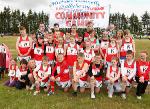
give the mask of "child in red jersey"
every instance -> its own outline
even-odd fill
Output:
[[[102,58],[104,58],[106,53],[106,50],[108,47],[109,42],[108,37],[108,32],[104,31],[102,35],[102,39],[98,42],[100,42],[100,52],[102,56]]]
[[[66,53],[64,45],[64,41],[63,37],[58,37],[58,44],[56,44],[55,51],[55,56],[57,57],[58,54],[64,54],[65,57]]]
[[[119,47],[120,48],[122,44],[122,40],[124,36],[124,34],[122,30],[118,30],[115,38],[116,38],[116,41]]]
[[[26,60],[24,59],[23,58],[20,62],[20,67],[16,72],[16,76],[18,79],[18,81],[16,83],[16,88],[18,89],[22,89],[26,87],[27,91],[29,88],[29,81],[27,71],[27,64],[28,64]]]
[[[19,79],[16,77],[16,72],[18,69],[17,62],[16,64],[16,59],[12,59],[10,63],[8,76],[11,78],[7,81],[5,83],[6,86],[13,87],[16,85],[16,81]]]
[[[34,48],[34,59],[36,63],[36,66],[40,65],[42,63],[42,59],[44,55],[44,41],[43,36],[40,36],[39,34],[37,41],[37,42]]]
[[[73,67],[74,63],[77,59],[77,55],[79,48],[79,47],[75,42],[75,37],[71,35],[70,38],[70,43],[66,46],[66,50],[67,54],[66,53],[67,62],[71,69]]]
[[[22,36],[18,37],[16,44],[16,49],[18,53],[18,60],[21,61],[23,59],[27,59],[25,60],[29,61],[31,57],[30,51],[31,53],[32,46],[32,42],[31,38],[27,36],[25,27],[21,26],[20,28],[19,26],[19,30],[21,35]]]
[[[73,91],[73,96],[77,96],[77,89],[78,85],[80,88],[80,92],[83,93],[84,93],[85,89],[88,85],[87,80],[87,78],[88,74],[87,76],[88,67],[89,67],[87,63],[85,62],[84,61],[84,54],[83,53],[79,53],[77,59],[77,60],[78,61],[74,62],[73,71],[73,78],[72,82],[74,93]]]
[[[104,61],[107,66],[110,66],[111,64],[112,58],[115,57],[119,57],[119,48],[116,42],[116,39],[114,37],[110,37],[110,42],[107,49],[106,48],[106,52],[105,56]]]
[[[120,62],[124,61],[126,58],[127,51],[130,50],[134,53],[134,57],[135,55],[135,45],[133,40],[130,35],[125,35],[122,41],[122,44],[120,50]]]
[[[133,80],[134,76],[135,78],[136,72],[136,63],[133,57],[134,55],[132,51],[130,50],[128,50],[126,56],[126,60],[121,63],[121,68],[122,82],[122,90],[123,90],[122,94],[122,98],[125,99],[126,99],[126,94],[129,93],[130,87],[131,89],[131,84]]]
[[[57,82],[55,83],[65,91],[63,92],[67,92],[69,89],[71,85],[70,76],[69,72],[68,65],[67,61],[65,59],[63,54],[58,54],[56,64],[52,72],[51,79],[52,82],[50,82],[51,86],[51,90],[48,94],[48,96],[52,94],[54,94],[54,82]]]
[[[49,78],[51,74],[51,68],[49,64],[48,63],[49,61],[47,57],[45,55],[42,59],[42,64],[36,67],[33,72],[35,80],[36,92],[35,90],[34,95],[38,95],[36,94],[40,93],[40,88],[44,88],[44,91],[47,92],[48,92],[50,87],[49,84],[50,79]]]
[[[102,88],[102,76],[104,68],[104,64],[101,62],[102,58],[100,54],[98,53],[96,53],[94,59],[93,63],[91,64],[89,68],[88,73],[90,77],[90,81],[91,91],[91,98],[94,99],[95,98],[95,94],[93,93],[99,93],[100,91],[101,86]]]
[[[136,79],[137,83],[138,83],[136,92],[137,98],[137,99],[141,99],[143,97],[141,97],[145,92],[146,88],[148,84],[149,79],[150,67],[150,63],[148,60],[147,62],[148,53],[146,51],[142,51],[140,54],[140,58],[137,62],[137,72]]]
[[[94,28],[93,29],[94,23],[91,21],[89,21],[88,23],[87,21],[86,28],[87,26],[86,31],[84,34],[84,40],[89,39],[89,31],[93,30]]]
[[[112,59],[111,64],[112,62],[111,66],[108,67],[106,76],[108,80],[108,87],[107,85],[108,93],[108,97],[111,98],[112,98],[114,92],[121,92],[122,90],[120,82],[120,68],[118,66],[119,58],[115,57],[112,57]]]
[[[45,46],[45,50],[44,50],[46,55],[49,59],[49,63],[53,69],[54,65],[55,57],[55,47],[53,35],[50,35],[46,38],[48,38],[48,41],[46,45]]]
[[[88,63],[88,66],[92,61],[93,57],[94,59],[95,54],[93,49],[91,49],[91,42],[88,40],[86,40],[85,45],[84,56],[86,57],[84,59],[86,60],[84,61]]]

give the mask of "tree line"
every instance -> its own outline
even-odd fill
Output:
[[[11,35],[15,33],[19,33],[18,28],[19,25],[23,25],[26,27],[27,31],[27,32],[31,32],[32,30],[36,31],[38,28],[40,22],[46,23],[45,24],[47,27],[48,25],[49,19],[48,14],[44,13],[43,11],[38,13],[36,12],[34,12],[30,9],[27,14],[26,14],[18,9],[16,10],[12,10],[8,7],[4,7],[3,11],[0,12],[0,34],[11,34]],[[138,35],[145,34],[150,34],[150,13],[146,11],[139,19],[137,15],[133,13],[130,17],[126,16],[123,12],[123,14],[119,13],[110,14],[109,23],[113,23],[116,27],[118,29],[130,29],[130,31],[134,34],[140,34]]]

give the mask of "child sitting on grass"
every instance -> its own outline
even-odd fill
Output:
[[[16,59],[12,59],[10,63],[8,77],[9,75],[9,80],[6,81],[4,85],[11,87],[14,87],[16,85],[16,81],[19,79],[16,77],[16,72],[18,69],[17,62],[16,64]]]

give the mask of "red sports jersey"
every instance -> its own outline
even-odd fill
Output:
[[[60,77],[60,82],[65,82],[70,80],[69,69],[68,70],[68,65],[65,59],[64,58],[63,62],[57,62],[55,66],[52,71],[52,76],[55,76],[55,78]],[[57,71],[57,74],[54,73]]]
[[[115,70],[114,70],[111,65],[110,67],[110,77],[114,78],[117,77],[119,71],[117,67]],[[117,82],[117,81],[116,80],[116,82]]]
[[[133,65],[135,65],[135,61],[134,60],[130,66],[127,61],[124,61],[124,72],[123,70],[124,75],[126,75],[128,77],[134,73],[135,66]]]
[[[34,58],[34,49],[36,44],[33,42],[32,43],[32,47],[31,51],[30,55],[31,53],[31,58]]]
[[[9,75],[11,79],[14,80],[18,80],[17,76],[16,78],[17,65],[14,66],[14,67],[11,65],[10,65],[8,77]]]
[[[125,57],[126,56],[126,52],[129,50],[132,50],[133,52],[133,41],[131,37],[129,42],[124,41],[126,40],[124,39],[122,42],[120,53],[120,57]]]
[[[44,45],[43,43],[42,47],[39,47],[37,43],[34,50],[34,59],[37,61],[42,61],[42,59],[44,55]]]
[[[81,72],[84,66],[85,62],[83,62],[81,68],[78,63],[77,61],[76,63],[76,72],[77,74]],[[87,73],[84,77],[80,78],[80,80],[85,81],[86,81],[88,76]]]
[[[138,61],[137,62],[137,76],[139,77],[143,76],[144,78],[144,80],[148,81],[149,80],[150,66],[150,62],[145,62],[140,60]]]
[[[100,49],[101,47],[102,52],[104,55],[105,57],[107,46],[108,48],[109,42],[110,41],[105,40],[101,40]]]
[[[21,54],[23,54],[23,55],[27,53],[30,48],[30,44],[29,39],[27,36],[25,40],[23,40],[22,36],[20,36],[19,41],[18,47]],[[30,56],[30,54],[27,55]]]
[[[46,54],[46,55],[49,59],[49,61],[53,61],[55,58],[55,49],[54,44],[50,45],[51,44],[46,44],[46,52],[45,50]]]
[[[89,38],[89,33],[87,32],[84,33],[84,38]]]
[[[98,66],[100,67],[98,68],[94,65],[92,65],[92,72],[93,76],[97,75],[98,71],[99,73],[102,68],[102,65]],[[98,81],[102,81],[102,76],[98,76],[100,77],[96,77],[94,78]]]
[[[91,40],[90,39],[91,43],[91,47],[94,51],[96,47],[96,39],[95,37],[93,41]]]
[[[67,53],[67,61],[69,66],[73,66],[75,61],[77,60],[77,52],[78,46],[77,48],[78,45],[77,44],[71,45],[73,44],[68,44]]]
[[[113,57],[117,57],[118,51],[118,49],[116,45],[113,47],[109,44],[109,45],[106,52],[106,60],[107,62],[111,62],[111,61]]]
[[[94,52],[91,48],[90,51],[87,51],[85,48],[84,52],[85,58],[85,62],[88,64],[90,64],[92,60],[92,59],[94,56],[93,52],[94,54]]]
[[[57,44],[55,48],[55,53],[57,54],[61,54],[59,53],[63,54],[64,52],[64,47],[59,47]]]
[[[48,72],[49,67],[50,69],[50,64],[49,66],[48,64],[46,70],[43,69],[43,65],[41,64],[39,71],[37,73],[38,79],[39,77],[42,81],[43,82],[48,82],[49,78],[49,76],[46,77],[46,79],[45,76],[46,72],[48,74],[51,72]],[[45,78],[45,79],[44,79],[42,78]]]

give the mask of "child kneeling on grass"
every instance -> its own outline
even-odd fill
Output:
[[[36,92],[35,90],[34,95],[38,95],[36,94],[40,93],[40,88],[44,88],[44,91],[47,92],[48,92],[50,88],[49,83],[50,79],[49,78],[51,74],[51,68],[49,64],[48,65],[49,62],[48,57],[44,56],[42,60],[42,64],[36,67],[33,72],[35,80]]]
[[[20,68],[17,70],[16,75],[17,73],[16,77],[18,77],[18,81],[16,83],[16,88],[18,89],[22,89],[26,87],[27,91],[29,88],[29,81],[27,71],[27,64],[28,64],[26,60],[24,59],[23,58],[20,62]]]
[[[103,63],[101,61],[102,58],[100,54],[98,53],[96,53],[94,58],[94,62],[90,65],[88,73],[89,77],[90,75],[90,80],[91,94],[91,98],[94,99],[95,97],[95,93],[94,95],[95,92],[98,93],[100,92],[100,88],[102,87],[102,78],[104,67]]]
[[[16,85],[16,81],[19,79],[16,77],[16,72],[18,69],[18,67],[16,63],[16,59],[12,59],[10,63],[8,77],[9,75],[10,79],[6,81],[4,85],[11,87],[14,87]]]
[[[137,99],[141,99],[143,97],[140,97],[144,94],[148,84],[149,79],[150,67],[150,63],[148,60],[147,62],[148,53],[146,51],[142,51],[140,54],[140,58],[137,62],[137,72],[136,79],[137,83],[138,83],[136,92],[137,98]]]
[[[133,79],[135,77],[136,73],[136,63],[134,59],[133,60],[134,52],[133,54],[132,50],[128,50],[126,56],[126,60],[121,63],[121,68],[122,82],[122,90],[123,90],[122,94],[122,98],[125,99],[126,99],[126,94],[128,94],[131,88]]]
[[[77,57],[77,61],[75,63],[74,61],[73,72],[73,78],[72,82],[74,93],[73,91],[73,96],[77,96],[77,89],[79,85],[80,89],[80,92],[83,93],[84,92],[86,87],[87,87],[88,84],[87,79],[87,75],[88,77],[87,73],[89,66],[88,65],[84,60],[84,54],[83,53],[79,53]]]
[[[117,66],[118,64],[119,59],[117,57],[113,57],[111,63],[112,64],[108,67],[106,76],[108,79],[108,87],[107,85],[108,93],[108,97],[111,98],[112,98],[114,92],[121,92],[122,90],[120,82],[119,78],[120,80],[120,68]]]
[[[70,76],[69,70],[68,66],[69,66],[66,60],[65,59],[63,54],[59,54],[58,53],[57,58],[56,64],[52,72],[52,74],[51,78],[52,82],[50,82],[52,89],[48,94],[48,96],[52,94],[54,94],[54,83],[55,81],[57,85],[61,87],[64,91],[65,92],[67,92],[69,89],[71,85]]]

